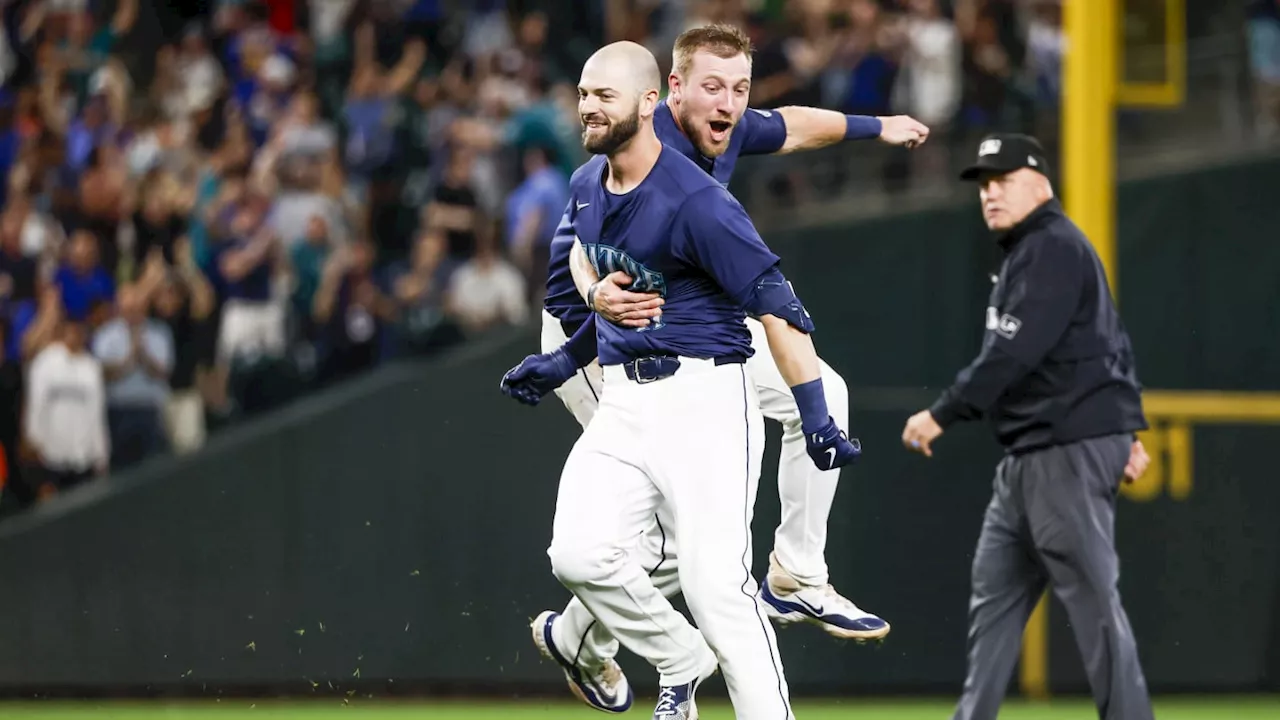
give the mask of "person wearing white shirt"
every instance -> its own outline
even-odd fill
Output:
[[[449,314],[468,332],[479,332],[501,324],[518,325],[525,321],[529,313],[525,280],[518,269],[495,252],[491,239],[478,240],[475,256],[456,270],[450,283],[446,304]]]
[[[86,349],[87,329],[81,321],[64,321],[59,330],[59,338],[36,355],[28,369],[24,422],[27,441],[39,457],[36,482],[48,489],[64,490],[108,470],[110,452],[102,364]]]

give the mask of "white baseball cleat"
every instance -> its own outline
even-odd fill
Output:
[[[629,684],[619,665],[612,659],[607,659],[597,668],[581,667],[568,658],[556,645],[553,630],[555,621],[560,617],[558,613],[549,610],[541,613],[530,625],[533,640],[542,655],[556,663],[563,670],[570,691],[584,703],[594,709],[615,714],[627,711],[633,704],[633,694]]]
[[[839,638],[859,641],[880,640],[890,632],[890,625],[880,617],[865,611],[837,592],[830,584],[819,586],[802,584],[776,562],[775,557],[771,553],[769,573],[761,584],[760,592],[767,614],[775,621],[785,625],[797,622],[809,622],[819,626],[827,633]]]

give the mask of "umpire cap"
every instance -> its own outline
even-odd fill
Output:
[[[1043,149],[1036,139],[1027,135],[1012,133],[997,133],[986,136],[979,145],[976,162],[961,173],[960,178],[967,181],[975,180],[983,173],[1003,174],[1026,167],[1048,175],[1048,165]]]

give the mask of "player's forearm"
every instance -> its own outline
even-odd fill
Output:
[[[570,269],[576,288],[585,301],[588,297],[590,287],[601,279],[588,260],[579,240],[575,237],[570,256]]]
[[[789,387],[793,387],[820,378],[820,369],[815,347],[810,336],[791,325],[787,321],[772,315],[763,315],[760,319],[765,329],[771,353],[780,372]]]
[[[879,137],[882,130],[882,123],[877,117],[844,114],[826,109],[798,106],[788,106],[776,110],[785,120],[787,135],[781,153],[822,148],[845,140],[873,139]]]
[[[831,422],[821,375],[820,364],[810,335],[798,329],[786,321],[773,315],[765,315],[760,318],[765,329],[771,353],[784,380],[791,389],[801,417],[802,428],[805,433],[817,432]]]

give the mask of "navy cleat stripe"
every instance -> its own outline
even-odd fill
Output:
[[[570,663],[561,653],[554,643],[552,633],[552,622],[557,615],[552,615],[543,628],[544,641],[553,658],[570,676],[574,683],[584,690],[589,696],[589,700],[594,704],[612,707],[617,701],[616,695],[610,696],[583,675],[578,667]]]
[[[788,613],[798,613],[821,621],[828,624],[852,630],[863,631],[872,631],[880,629],[887,625],[886,621],[878,617],[870,616],[855,619],[839,614],[820,614],[814,611],[812,607],[802,601],[790,601],[779,598],[773,593],[766,582],[762,584],[762,598],[779,612]]]

